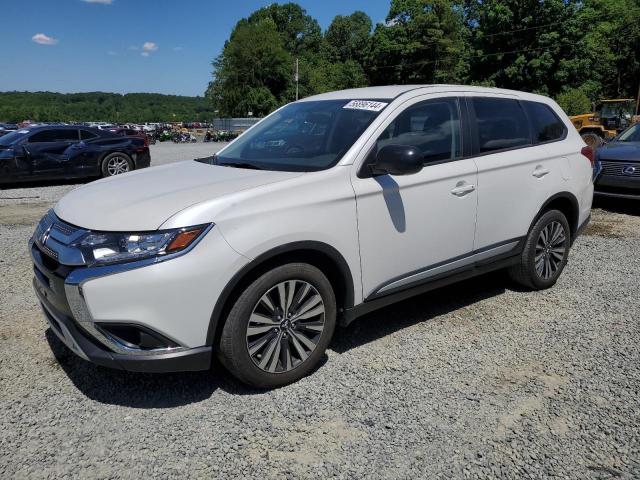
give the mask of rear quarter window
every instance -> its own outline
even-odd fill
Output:
[[[532,134],[534,143],[543,143],[563,139],[566,134],[566,126],[549,106],[543,103],[528,101],[522,101],[530,121],[532,130]]]
[[[87,130],[80,130],[80,132],[81,140],[85,141],[94,139],[98,137],[99,136],[95,133],[91,132]]]
[[[478,147],[481,154],[524,146],[531,145],[528,119],[518,101],[514,99],[485,97],[474,97],[472,101],[476,118]]]

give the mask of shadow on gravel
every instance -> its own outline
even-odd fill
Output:
[[[595,196],[593,202],[593,208],[598,208],[609,211],[611,212],[636,216],[640,216],[640,200],[626,199],[621,199]]]
[[[65,346],[49,328],[46,332],[46,338],[59,365],[78,389],[86,396],[101,403],[139,408],[170,408],[203,401],[211,396],[214,391],[220,387],[222,383],[229,382],[219,374],[214,374],[210,371],[161,374],[153,374],[135,373],[99,367],[78,357]],[[233,386],[229,385],[225,390],[232,390]]]
[[[470,279],[405,300],[359,318],[347,327],[337,331],[329,348],[340,354],[416,324],[428,321],[440,315],[451,312],[485,299],[505,293],[507,285],[510,289],[512,286],[504,272],[499,271]]]
[[[58,364],[78,389],[89,398],[101,403],[139,408],[171,408],[207,400],[218,388],[233,395],[259,395],[269,391],[250,388],[237,381],[215,360],[210,371],[157,374],[135,373],[99,367],[76,356],[49,329],[45,332],[47,340]],[[502,272],[495,272],[427,293],[390,306],[360,318],[347,327],[337,331],[330,348],[339,353],[361,346],[395,332],[505,292],[508,281]],[[326,354],[310,376],[327,362]]]
[[[80,391],[89,398],[101,403],[139,408],[171,408],[199,402],[208,399],[216,390],[220,389],[232,395],[256,395],[268,393],[269,390],[257,389],[244,385],[228,373],[215,358],[212,367],[209,371],[159,374],[147,374],[114,370],[98,366],[79,358],[62,343],[51,330],[47,329],[45,335],[57,363]],[[325,355],[310,375],[323,366],[329,358]]]

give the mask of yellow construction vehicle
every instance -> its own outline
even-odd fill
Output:
[[[604,141],[615,137],[618,133],[626,128],[632,123],[634,112],[636,107],[634,99],[612,99],[608,100],[602,100],[594,105],[594,112],[570,117],[573,124],[580,134],[587,145],[594,147],[601,145]]]

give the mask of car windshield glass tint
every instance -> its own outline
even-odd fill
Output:
[[[241,136],[217,157],[215,163],[222,165],[271,170],[294,171],[315,171],[328,168],[336,164],[388,103],[388,100],[328,100],[324,101],[310,101],[291,104],[275,112],[259,124]]]
[[[14,131],[5,135],[0,138],[0,146],[10,146],[24,138],[29,131],[22,129],[20,130]]]
[[[622,142],[640,142],[640,124],[636,124],[625,131],[620,136],[618,140]]]

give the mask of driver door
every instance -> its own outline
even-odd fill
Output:
[[[419,97],[406,103],[377,130],[370,151],[362,167],[356,165],[352,181],[356,196],[364,299],[369,299],[395,292],[435,279],[472,263],[471,254],[473,249],[477,206],[477,170],[474,160],[463,156],[460,104],[457,98],[430,98]],[[418,173],[401,176],[382,175],[370,176],[366,163],[375,161],[375,155],[384,145],[399,145],[416,146],[423,154],[424,168]]]
[[[28,160],[30,163],[31,174],[34,178],[39,177],[48,177],[62,175],[69,157],[66,151],[71,145],[79,142],[79,134],[77,129],[69,128],[56,128],[58,129],[40,130],[30,136],[24,146],[28,154]]]

